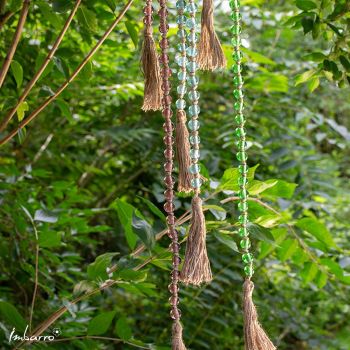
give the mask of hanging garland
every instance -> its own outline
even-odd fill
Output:
[[[237,143],[238,151],[236,155],[237,159],[240,163],[239,168],[240,175],[238,180],[238,184],[240,188],[238,208],[240,212],[239,221],[240,226],[238,231],[241,238],[240,247],[242,250],[242,259],[244,266],[244,273],[245,275],[243,304],[244,318],[244,326],[245,350],[275,350],[275,347],[259,323],[258,318],[257,311],[252,299],[254,285],[251,279],[254,273],[253,266],[253,257],[249,250],[251,245],[248,228],[248,205],[247,178],[248,168],[247,163],[246,144],[245,117],[243,113],[244,104],[243,95],[243,81],[241,73],[241,62],[242,56],[240,48],[241,44],[241,25],[240,0],[230,0],[230,5],[232,10],[231,17],[233,21],[233,26],[231,27],[232,35],[232,43],[234,48],[233,57],[235,62],[232,68],[234,74],[233,83],[234,86],[233,95],[235,99],[234,108],[236,114],[235,118],[237,125],[235,132],[237,139]]]

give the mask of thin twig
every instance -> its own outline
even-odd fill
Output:
[[[16,50],[26,21],[27,15],[29,10],[30,0],[24,0],[23,6],[21,12],[17,27],[11,44],[2,67],[0,71],[0,89],[2,86],[4,81]]]
[[[77,0],[73,9],[72,10],[63,27],[55,42],[49,52],[43,63],[31,80],[27,85],[22,94],[19,98],[15,106],[9,111],[0,125],[0,131],[4,130],[13,116],[16,112],[19,106],[26,98],[32,89],[36,82],[37,82],[52,59],[70,25],[75,14],[78,8],[81,3],[81,0]]]
[[[1,29],[6,23],[14,14],[14,12],[8,11],[4,13],[5,14],[0,15],[0,31]]]
[[[130,7],[134,0],[129,0],[117,17],[110,26],[94,47],[90,51],[73,73],[58,89],[55,93],[51,96],[41,105],[35,110],[19,124],[17,128],[13,130],[0,141],[0,146],[6,143],[16,135],[21,129],[32,121],[42,111],[62,93],[77,76],[80,72],[102,45],[104,42],[124,16]]]

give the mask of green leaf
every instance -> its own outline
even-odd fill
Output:
[[[308,88],[310,92],[312,92],[318,88],[320,84],[320,79],[317,77],[313,77],[308,83]]]
[[[323,60],[327,57],[322,53],[318,52],[313,52],[313,53],[303,56],[303,60],[308,60],[319,63],[325,61]]]
[[[147,276],[147,271],[143,270],[136,270],[138,271],[131,269],[122,269],[116,271],[116,278],[121,279],[126,281],[141,282],[146,280]]]
[[[296,222],[296,226],[312,235],[318,240],[324,243],[329,247],[334,247],[336,246],[333,240],[332,236],[327,229],[324,224],[323,224],[316,219],[308,217],[306,217],[301,219]]]
[[[77,17],[80,23],[86,28],[91,31],[96,31],[97,29],[97,18],[95,12],[94,12],[90,10],[86,7],[85,6],[81,6],[78,10],[77,13]]]
[[[214,236],[218,241],[222,243],[228,247],[232,250],[236,252],[239,252],[239,250],[236,243],[235,242],[233,238],[227,235],[216,232],[215,231]]]
[[[107,271],[107,267],[109,267],[114,256],[115,256],[120,253],[116,253],[110,252],[111,253],[106,253],[101,255],[96,258],[94,262],[89,265],[87,269],[88,278],[91,280],[107,280],[109,277]]]
[[[115,332],[117,335],[119,337],[124,340],[129,340],[132,336],[132,331],[127,322],[127,318],[124,316],[120,318],[119,318],[116,324],[115,331]]]
[[[253,180],[248,184],[248,188],[249,194],[256,195],[257,195],[274,186],[277,184],[278,180],[268,180],[264,182],[263,181]]]
[[[39,246],[42,248],[48,248],[57,247],[61,245],[61,234],[58,232],[48,231],[44,231],[46,232],[40,232],[39,235]]]
[[[342,279],[344,275],[343,270],[339,264],[333,260],[329,258],[324,258],[320,259],[321,264],[329,268],[329,269],[338,279]]]
[[[21,102],[17,108],[17,117],[19,122],[20,122],[24,119],[25,113],[25,112],[29,110],[28,102],[24,101],[22,102]]]
[[[133,249],[135,248],[138,236],[133,232],[132,227],[132,220],[135,209],[133,206],[119,199],[117,199],[112,205],[117,211],[119,219],[124,229],[127,242],[130,248]]]
[[[350,71],[350,62],[345,56],[341,55],[339,58],[340,63],[341,63],[346,71],[347,72],[349,73]]]
[[[274,237],[271,233],[270,229],[269,229],[257,224],[249,223],[248,225],[248,229],[251,234],[259,240],[261,241],[265,241],[269,243],[275,244]]]
[[[316,70],[315,69],[311,69],[301,74],[296,76],[295,81],[295,86],[299,85],[300,84],[304,83],[312,78],[313,75],[316,74]]]
[[[57,214],[47,210],[39,209],[40,210],[36,210],[34,217],[34,221],[37,221],[49,223],[53,223],[57,222],[58,218]]]
[[[17,310],[16,307],[9,303],[4,301],[0,301],[0,313],[2,317],[2,318],[11,328],[14,327],[18,330],[22,332],[26,329],[27,323]]]
[[[230,169],[226,169],[220,181],[220,184],[218,188],[220,190],[224,190],[237,191],[239,190],[238,181],[239,175],[238,168],[228,168]],[[249,181],[253,180],[255,172],[255,171],[259,165],[258,164],[253,167],[250,167],[248,171],[247,177]]]
[[[304,11],[308,11],[314,9],[318,8],[317,7],[316,3],[312,2],[313,1],[303,0],[297,0],[296,2],[296,6],[300,9]]]
[[[136,49],[138,45],[138,39],[139,37],[137,28],[133,22],[127,21],[126,20],[125,25],[127,30],[132,40],[135,47]]]
[[[303,17],[301,21],[302,26],[304,31],[304,34],[306,34],[312,31],[315,23],[313,18],[311,17]]]
[[[326,274],[319,270],[315,278],[315,282],[318,288],[321,289],[327,284],[328,278],[327,274]]]
[[[87,334],[90,335],[100,335],[106,333],[112,322],[115,316],[116,312],[117,311],[111,311],[109,312],[101,313],[95,317],[89,322],[88,327]]]
[[[286,239],[286,240],[282,242],[280,248],[278,248],[277,253],[278,257],[281,261],[285,261],[292,257],[295,252],[297,251],[298,247],[298,242],[294,239]]]
[[[260,245],[260,253],[258,257],[258,259],[262,259],[267,256],[272,252],[273,252],[278,245],[282,242],[283,242],[287,234],[287,229],[283,227],[279,228],[275,228],[270,231],[273,237],[275,242],[271,243],[267,241],[262,241]]]
[[[286,181],[282,180],[277,180],[276,184],[275,183],[273,187],[268,188],[264,191],[261,194],[262,197],[278,197],[285,198],[289,199],[293,197],[295,190],[298,185],[294,183],[290,183]],[[272,182],[276,180],[273,179],[267,180],[272,183]]]
[[[316,264],[313,262],[306,262],[303,269],[300,273],[301,276],[305,283],[306,284],[311,282],[316,276],[318,272],[318,268]]]
[[[203,208],[208,209],[214,215],[217,220],[222,221],[226,219],[227,213],[225,209],[217,205],[204,205]]]
[[[242,47],[242,52],[246,54],[248,56],[256,63],[272,65],[275,65],[278,64],[269,58],[257,52],[252,51],[246,48]]]
[[[63,116],[64,116],[68,119],[72,120],[73,118],[73,116],[70,110],[70,105],[69,107],[68,103],[61,99],[57,99],[55,102],[58,106]]]
[[[288,92],[289,88],[288,83],[288,77],[284,75],[275,73],[265,72],[264,73],[254,74],[253,78],[247,79],[246,86],[248,88],[266,93],[275,92],[280,92],[284,93]]]
[[[163,221],[165,221],[165,216],[163,212],[156,206],[150,201],[147,199],[140,196],[137,197],[139,198],[146,204],[153,214],[154,214],[158,217]]]
[[[21,87],[23,80],[23,69],[21,65],[21,64],[14,60],[11,63],[11,70],[16,82],[17,86],[17,88]]]
[[[151,225],[145,220],[141,218],[136,215],[135,211],[134,210],[132,217],[132,226],[133,230],[142,241],[150,251],[153,247],[155,243],[155,236]]]
[[[71,0],[53,0],[52,3],[52,7],[54,11],[60,13],[64,13],[68,11],[71,8],[72,4]]]

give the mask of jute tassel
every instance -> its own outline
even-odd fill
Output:
[[[221,45],[218,37],[215,31],[214,24],[214,7],[213,0],[203,0],[203,6],[201,18],[201,32],[200,39],[198,47],[199,52],[197,57],[197,61],[200,69],[204,70],[208,70],[212,71],[218,68],[226,68],[226,59]]]
[[[188,193],[192,191],[191,180],[191,175],[189,172],[189,168],[191,164],[190,153],[189,133],[186,124],[186,112],[183,110],[177,110],[176,119],[176,144],[177,152],[176,152],[178,163],[179,168],[178,187],[178,191]]]
[[[172,350],[186,350],[185,344],[184,344],[182,335],[183,329],[181,324],[179,320],[177,319],[175,319],[173,324],[172,331]]]
[[[145,23],[144,38],[142,48],[141,59],[142,71],[144,75],[144,98],[142,110],[146,111],[155,110],[161,110],[161,100],[162,96],[160,72],[159,62],[155,43],[153,38],[152,17],[152,4],[148,0],[146,3],[144,25]]]
[[[183,267],[180,276],[180,280],[186,284],[200,285],[202,283],[207,283],[212,280],[212,276],[210,262],[207,255],[206,242],[206,233],[205,218],[203,213],[202,202],[201,198],[196,194],[192,201],[192,216],[185,254]]]
[[[245,346],[245,350],[276,350],[276,348],[267,335],[261,326],[259,322],[256,308],[253,302],[252,297],[254,286],[253,282],[249,279],[246,279],[244,286],[244,303],[243,307],[244,315],[244,326]]]

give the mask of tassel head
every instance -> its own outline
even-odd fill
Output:
[[[186,350],[185,343],[184,345],[183,339],[182,332],[183,334],[183,329],[181,324],[179,320],[177,319],[175,319],[172,328],[172,350]]]
[[[200,69],[212,71],[221,68],[225,68],[227,63],[221,44],[217,35],[215,31],[214,24],[214,7],[213,0],[203,0],[203,6],[201,18],[201,34],[199,43],[198,47],[198,51],[197,61]]]
[[[244,330],[245,346],[245,350],[276,350],[276,348],[267,335],[261,326],[259,322],[256,308],[253,302],[252,296],[254,288],[253,282],[248,278],[244,282],[243,290],[244,289],[243,307],[244,317]]]
[[[188,284],[199,285],[203,283],[207,283],[212,280],[212,276],[210,264],[207,253],[206,242],[206,232],[205,219],[203,211],[201,198],[196,194],[192,201],[192,215],[188,238],[187,241],[184,263],[180,275],[180,279],[183,283]]]
[[[178,184],[178,191],[187,193],[192,192],[191,179],[191,175],[189,172],[189,168],[191,164],[190,153],[189,133],[186,124],[186,112],[183,110],[177,110],[176,119],[176,154],[178,162],[179,171]]]

